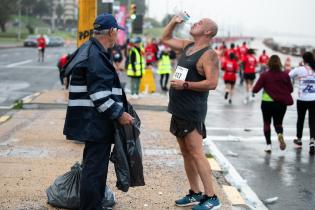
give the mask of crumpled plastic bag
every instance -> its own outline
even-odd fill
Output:
[[[54,182],[51,186],[47,188],[46,192],[49,204],[55,207],[61,208],[72,209],[79,209],[80,203],[80,181],[82,169],[81,164],[78,162],[71,167],[71,170],[60,176],[56,178]],[[115,204],[115,198],[114,194],[110,188],[106,186],[104,194],[104,198],[102,202],[103,209],[111,209]]]
[[[142,152],[140,140],[139,136],[140,134],[140,130],[141,122],[139,117],[133,108],[129,103],[128,106],[128,112],[134,119],[133,125],[119,125],[117,122],[115,125],[115,145],[111,155],[111,161],[114,163],[117,180],[116,187],[124,192],[128,191],[129,187],[141,186],[145,186],[143,171],[142,156]]]

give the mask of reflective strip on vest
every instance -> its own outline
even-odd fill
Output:
[[[70,85],[69,89],[69,93],[70,92],[74,93],[87,92],[87,86],[78,86]]]
[[[76,100],[69,100],[68,105],[68,106],[73,107],[79,106],[90,107],[94,107],[94,105],[92,101],[88,99],[78,99]]]
[[[133,48],[132,49],[130,52],[129,56],[131,57],[132,50],[133,51],[134,51],[136,55],[136,61],[135,65],[136,71],[133,71],[132,66],[132,65],[130,62],[128,65],[127,75],[130,76],[141,76],[141,72],[142,70],[142,75],[144,75],[145,71],[145,61],[143,57],[138,51],[137,49]]]
[[[98,107],[98,109],[100,112],[104,112],[105,111],[112,106],[115,102],[114,100],[110,99],[108,99],[108,100]]]
[[[171,72],[172,67],[171,65],[171,61],[168,55],[163,55],[161,60],[160,61],[158,65],[158,68],[157,73],[160,74],[170,74]]]

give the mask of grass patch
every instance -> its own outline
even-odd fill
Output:
[[[205,154],[207,158],[214,158],[212,154],[210,153],[206,154]]]
[[[22,109],[23,107],[23,101],[22,100],[19,100],[15,101],[13,108],[14,109]]]

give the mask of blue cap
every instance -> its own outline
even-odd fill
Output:
[[[143,40],[139,37],[134,37],[136,38],[133,38],[131,42],[134,43],[141,43],[142,41]]]
[[[110,14],[105,14],[105,13],[96,17],[96,18],[93,25],[95,30],[99,31],[108,29],[115,28],[119,29],[124,30],[124,28],[118,25],[116,20],[114,16]]]

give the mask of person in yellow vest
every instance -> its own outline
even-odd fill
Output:
[[[130,49],[129,54],[129,61],[127,73],[127,76],[131,77],[131,93],[132,97],[137,98],[138,98],[140,81],[144,73],[145,67],[144,51],[142,47],[141,46],[141,39],[140,37],[136,37],[133,41],[133,47]]]
[[[172,68],[171,60],[169,56],[169,52],[164,48],[162,48],[162,50],[159,62],[158,63],[158,68],[157,72],[160,76],[160,85],[162,90],[164,91],[168,91],[167,84],[168,84],[169,76],[171,72]]]

